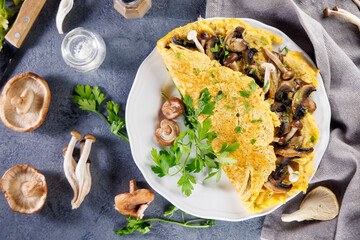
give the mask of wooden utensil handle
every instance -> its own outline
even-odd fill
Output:
[[[46,0],[25,0],[22,5],[19,12],[17,17],[13,25],[5,37],[12,45],[18,48],[20,48],[20,47],[27,35],[32,26],[41,10]]]

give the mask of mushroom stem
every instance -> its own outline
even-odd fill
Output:
[[[73,190],[74,197],[73,198],[72,202],[76,200],[77,198],[79,189],[77,180],[76,179],[75,171],[76,163],[72,156],[76,142],[82,138],[81,134],[77,131],[72,131],[71,133],[72,137],[69,143],[68,147],[64,148],[63,153],[65,149],[64,160],[64,169],[65,175],[67,179]]]
[[[11,99],[11,105],[12,105],[16,108],[16,112],[19,114],[24,114],[28,112],[34,100],[34,92],[30,89],[26,89],[19,95],[21,96],[15,96],[12,98]]]
[[[357,26],[359,29],[360,31],[360,20],[358,17],[343,9],[341,9],[336,6],[332,9],[334,10],[330,10],[329,8],[325,8],[323,12],[325,17],[327,17],[332,14],[345,20]]]
[[[187,39],[191,41],[191,40],[194,41],[194,42],[196,46],[200,52],[205,53],[204,49],[200,42],[198,41],[197,36],[197,32],[194,30],[192,30],[188,33],[187,38]]]
[[[270,76],[271,72],[274,72],[276,70],[274,65],[270,63],[262,63],[261,66],[265,71],[264,78],[264,87],[263,87],[265,95],[269,90],[270,88]]]
[[[353,0],[353,1],[360,9],[360,1],[358,0]]]
[[[132,179],[131,181],[130,179],[130,191],[129,192],[131,193],[135,191],[136,191],[136,179]]]
[[[85,135],[85,144],[83,148],[82,153],[80,156],[80,158],[75,170],[75,175],[78,182],[79,188],[79,192],[78,197],[72,205],[72,208],[75,209],[79,207],[87,194],[90,190],[91,186],[91,177],[89,167],[90,163],[87,163],[88,158],[90,153],[92,143],[96,141],[96,138],[92,135]]]
[[[25,182],[21,185],[21,191],[25,197],[29,197],[33,195],[36,191],[41,183],[40,184],[37,180],[33,179],[33,180]]]

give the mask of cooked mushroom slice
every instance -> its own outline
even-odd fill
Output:
[[[281,77],[283,78],[281,79],[287,80],[291,79],[294,75],[294,71],[286,69],[286,67],[284,65],[277,56],[268,49],[266,48],[264,48],[264,50],[267,56],[274,62],[277,67],[282,73]]]
[[[154,199],[154,192],[151,190],[146,189],[142,189],[136,190],[135,180],[131,180],[130,183],[130,193],[126,193],[120,194],[115,197],[115,209],[121,213],[121,214],[136,217],[142,219],[144,215],[144,212],[149,205]],[[132,183],[134,187],[131,187]]]
[[[89,158],[92,143],[96,143],[96,138],[92,135],[89,134],[84,136],[85,142],[80,158],[75,170],[75,175],[78,182],[79,190],[79,192],[78,197],[74,203],[72,203],[72,208],[75,209],[79,207],[83,201],[85,197],[89,192],[91,187],[91,177],[89,169],[89,164],[87,164],[88,156]]]
[[[206,42],[205,49],[205,54],[209,56],[211,60],[219,60],[220,58],[219,54],[221,49],[220,48],[219,46],[220,42],[219,38],[217,36],[213,36]],[[216,45],[218,46],[217,48],[215,47]]]
[[[286,178],[287,172],[287,168],[286,168],[291,161],[296,158],[298,158],[298,156],[294,157],[283,157],[279,156],[277,160],[277,166],[276,170],[271,173],[269,177],[267,182],[265,182],[264,186],[269,189],[275,192],[276,193],[285,193],[292,189],[292,185],[293,184],[287,185],[281,182]]]
[[[286,142],[292,138],[299,129],[302,129],[303,125],[301,121],[299,120],[295,120],[291,122],[291,128],[290,132],[286,135],[285,139],[285,143]]]
[[[290,165],[288,165],[289,179],[289,181],[293,183],[298,181],[300,178],[300,172],[298,171],[294,171]]]
[[[175,36],[173,38],[172,36],[171,43],[188,49],[193,50],[197,50],[197,48],[195,44],[196,43],[189,42],[182,40],[177,39]]]
[[[164,146],[167,146],[172,145],[175,139],[179,134],[179,128],[176,122],[175,122],[171,120],[163,119],[160,124],[160,128],[157,129],[155,135],[156,141],[160,144]]]
[[[200,52],[204,53],[204,49],[203,47],[197,38],[197,32],[195,30],[191,30],[191,32],[190,30],[187,36],[187,39],[194,42],[197,48]]]
[[[50,102],[50,91],[46,82],[40,77],[32,73],[29,72],[20,74],[12,78],[5,86],[0,98],[0,117],[3,123],[9,128],[15,131],[22,132],[27,132],[32,131],[39,127],[43,122],[46,116]]]
[[[242,38],[242,34],[244,30],[242,27],[238,27],[232,32],[231,32],[225,37],[224,42],[226,43],[224,47],[227,50],[229,50],[233,52],[240,52],[244,51],[248,49],[248,45],[247,44]]]
[[[314,85],[305,85],[299,89],[295,94],[292,101],[292,109],[294,114],[294,118],[296,119],[300,119],[304,117],[305,116],[307,112],[312,112],[316,110],[316,104],[309,97],[312,92],[316,91],[316,89],[312,86]]]
[[[269,90],[270,88],[270,79],[271,73],[276,71],[276,69],[274,65],[270,63],[262,63],[261,66],[265,71],[264,78],[264,87],[263,87],[265,95]]]
[[[47,196],[47,186],[45,178],[39,171],[31,166],[27,165],[16,165],[16,166],[6,171],[1,180],[1,187],[4,194],[12,210],[24,214],[32,214],[40,211],[44,204]]]
[[[176,97],[173,97],[169,99],[162,105],[162,112],[167,119],[174,119],[178,117],[184,112],[184,108],[183,103],[180,99]]]
[[[199,34],[199,40],[203,48],[205,48],[205,45],[207,41],[208,40],[210,39],[210,35],[206,32],[203,32]]]
[[[72,137],[70,141],[68,146],[63,148],[64,162],[63,164],[65,175],[68,181],[72,188],[74,196],[71,202],[73,203],[77,199],[79,191],[79,187],[76,176],[75,175],[75,169],[77,164],[73,158],[73,153],[75,145],[77,141],[81,140],[82,136],[78,131],[72,131],[71,134]]]
[[[233,70],[238,71],[238,68],[236,62],[239,58],[238,54],[233,52],[233,53],[230,54],[228,58],[227,57],[223,63],[224,66],[232,68]],[[234,68],[230,66],[232,65],[235,66],[236,64],[236,69],[233,69]],[[235,64],[235,65],[232,64],[236,63]]]
[[[280,102],[287,99],[291,97],[290,95],[294,93],[296,85],[294,81],[282,81],[279,85],[279,86],[276,92],[275,97],[276,101],[278,101]]]
[[[305,148],[301,147],[303,141],[303,137],[302,136],[298,136],[292,138],[289,143],[286,143],[286,145],[275,145],[275,153],[282,156],[287,157],[303,156],[307,154],[312,152],[315,149],[311,148]]]
[[[290,121],[290,117],[288,116],[283,116],[283,113],[282,116],[280,118],[281,123],[278,131],[276,134],[277,137],[280,137],[289,133],[291,129]]]

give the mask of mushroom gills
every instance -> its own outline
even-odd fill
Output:
[[[339,207],[337,199],[334,193],[329,189],[323,186],[319,186],[308,193],[305,197],[300,206],[299,210],[296,211],[290,214],[283,214],[280,219],[285,222],[298,221],[298,222],[306,220],[330,220],[334,218],[338,215],[339,211]]]

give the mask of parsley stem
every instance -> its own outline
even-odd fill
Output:
[[[152,218],[154,219],[146,219],[142,221],[147,222],[157,221],[166,222],[168,223],[180,225],[185,227],[194,228],[207,228],[211,226],[209,225],[192,225],[188,223],[199,222],[205,222],[208,220],[206,219],[196,219],[187,221],[183,223],[173,221],[162,219],[156,218]]]
[[[113,134],[119,137],[128,142],[129,142],[129,139],[124,135],[119,132],[113,132]],[[98,111],[96,111],[97,114],[101,116],[110,127],[111,127],[111,124],[108,120],[103,114]]]

